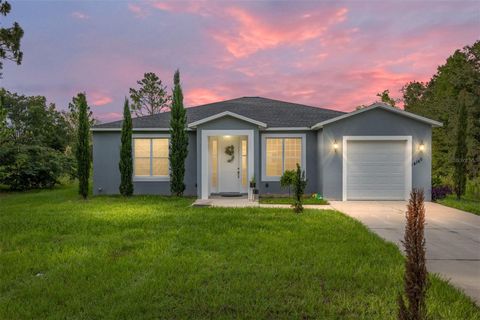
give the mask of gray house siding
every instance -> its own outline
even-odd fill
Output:
[[[412,188],[419,188],[424,190],[426,200],[430,202],[431,190],[431,126],[427,124],[381,109],[375,109],[363,113],[328,124],[322,130],[318,132],[318,145],[320,158],[318,162],[320,167],[317,177],[322,185],[321,189],[325,198],[333,200],[342,200],[342,159],[343,153],[342,146],[343,136],[388,136],[392,135],[405,136],[412,136]],[[422,141],[425,146],[425,150],[421,154],[418,150],[418,146]],[[334,151],[333,144],[336,139],[339,146],[337,152]]]
[[[198,150],[201,150],[201,138],[203,130],[254,130],[254,146],[259,146],[259,134],[258,127],[254,124],[238,119],[228,116],[222,118],[216,119],[198,126],[196,132],[197,133],[196,140],[196,145]],[[197,167],[197,196],[201,199],[202,185],[201,169],[202,165],[201,152],[198,152]],[[254,156],[255,174],[257,181],[260,173],[259,167],[260,163],[259,149],[255,148]]]
[[[306,148],[305,152],[306,156],[306,177],[308,180],[307,186],[305,192],[310,193],[319,192],[318,188],[317,179],[318,175],[317,174],[318,163],[317,158],[317,133],[314,131],[271,131],[263,132],[260,133],[260,141],[263,134],[280,134],[285,133],[292,134],[298,133],[306,135]],[[257,187],[261,194],[283,194],[288,193],[288,189],[281,188],[279,181],[262,181],[258,182],[261,178],[261,171],[260,174],[255,176],[257,177]],[[261,151],[261,143],[257,145],[257,152],[260,156],[258,166],[260,172],[261,169],[262,157],[263,155]]]
[[[119,131],[113,132],[104,132],[98,131],[93,133],[93,192],[95,195],[110,194],[119,194],[120,174],[118,167],[121,141],[120,140],[121,135]],[[185,195],[196,196],[196,136],[195,132],[189,132],[189,153],[186,160],[185,167],[185,182],[186,186]],[[134,194],[155,194],[166,195],[170,194],[170,185],[168,181],[134,181]],[[147,135],[150,133],[142,131],[141,135]],[[149,132],[152,134],[157,134],[160,132]],[[133,134],[137,133],[134,130]]]

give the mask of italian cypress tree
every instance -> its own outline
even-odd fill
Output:
[[[466,93],[463,89],[459,96],[460,106],[458,115],[457,128],[455,157],[454,162],[455,166],[454,175],[455,192],[458,200],[464,194],[466,186],[467,164],[466,159],[468,150],[467,149],[467,130],[468,122],[466,104]]]
[[[91,161],[90,152],[89,135],[90,123],[89,125],[87,101],[85,93],[79,93],[75,99],[74,97],[74,103],[77,103],[79,112],[78,119],[77,146],[76,144],[77,172],[79,183],[79,194],[85,199],[87,198],[89,189],[89,180]]]
[[[170,147],[169,151],[170,167],[170,188],[172,195],[181,196],[185,189],[184,179],[185,171],[185,162],[188,152],[188,137],[186,129],[186,110],[183,104],[183,95],[180,80],[180,75],[179,70],[176,70],[174,77],[174,85],[172,101],[170,124]]]
[[[121,181],[119,189],[121,195],[126,196],[131,196],[133,193],[133,186],[132,177],[133,173],[132,154],[132,122],[130,109],[129,102],[127,98],[125,98],[123,120],[121,136],[121,146],[119,168],[121,177]]]

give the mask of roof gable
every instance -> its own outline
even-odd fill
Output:
[[[188,125],[189,128],[194,128],[202,124],[221,118],[229,116],[240,120],[254,124],[260,127],[264,128],[268,127],[266,123],[255,120],[229,111],[225,111],[220,113],[212,115],[212,116],[204,118],[200,120],[193,122]]]
[[[375,103],[367,107],[345,114],[320,122],[311,127],[314,129],[319,129],[328,124],[344,119],[366,112],[377,109],[382,109],[391,112],[422,122],[429,124],[433,127],[440,127],[444,125],[440,122],[424,117],[396,108],[384,103]]]

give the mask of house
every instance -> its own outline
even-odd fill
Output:
[[[306,193],[318,192],[330,200],[407,200],[411,188],[422,188],[429,200],[431,188],[431,139],[432,127],[439,127],[441,123],[380,103],[376,103],[366,108],[347,113],[258,97],[244,97],[230,100],[217,102],[187,109],[189,152],[186,161],[185,194],[207,199],[212,195],[227,193],[247,193],[250,180],[255,178],[260,194],[278,194],[288,192],[280,187],[280,177],[285,170],[294,169],[298,162],[305,171],[308,182]],[[169,194],[169,162],[168,155],[170,114],[167,112],[133,119],[134,190],[136,194]],[[117,121],[93,126],[93,172],[94,194],[117,194],[120,181],[118,165],[120,152],[120,136],[122,121]]]

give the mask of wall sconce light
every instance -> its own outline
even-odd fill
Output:
[[[338,144],[336,140],[335,140],[333,144],[333,147],[335,151],[336,153],[338,149]]]
[[[421,142],[418,149],[419,149],[420,152],[423,152],[425,150],[425,146],[423,142]]]

